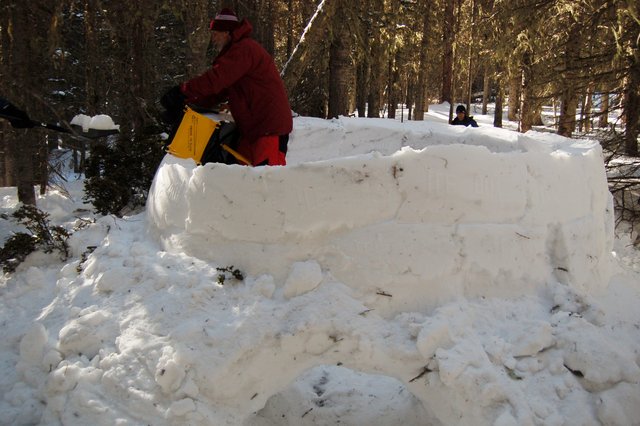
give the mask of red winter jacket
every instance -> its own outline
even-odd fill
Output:
[[[221,51],[214,60],[211,68],[201,75],[182,84],[181,90],[187,97],[187,102],[208,108],[228,98],[230,110],[243,137],[254,141],[263,135],[286,135],[292,131],[292,114],[284,84],[277,70],[273,59],[261,45],[250,37],[252,30],[251,25],[245,18],[238,28],[231,33],[231,40]]]

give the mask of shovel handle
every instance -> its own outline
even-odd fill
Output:
[[[225,144],[221,144],[221,147],[232,155],[238,160],[242,162],[246,165],[250,166],[252,165],[250,161],[245,157],[238,152],[231,148],[227,145]]]

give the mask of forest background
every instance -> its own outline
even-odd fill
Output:
[[[495,108],[494,126],[501,127],[503,109],[523,133],[542,123],[543,106],[554,108],[552,128],[563,136],[596,132],[609,152],[627,157],[626,174],[612,179],[613,190],[638,188],[633,158],[637,158],[640,112],[640,6],[636,0],[303,0],[245,0],[223,1],[199,0],[149,0],[144,2],[109,0],[0,0],[0,95],[28,112],[31,118],[65,124],[76,114],[109,114],[120,126],[120,135],[99,143],[33,129],[15,130],[5,121],[0,122],[0,186],[17,186],[20,202],[35,205],[35,186],[43,193],[52,181],[51,153],[60,146],[73,147],[78,171],[86,172],[86,195],[99,212],[120,214],[144,203],[154,172],[163,155],[161,135],[168,129],[160,119],[159,97],[171,87],[204,71],[215,54],[210,44],[209,21],[221,7],[231,7],[254,25],[254,37],[272,54],[283,76],[293,110],[300,115],[328,118],[340,116],[395,118],[397,107],[407,108],[409,120],[422,120],[429,103],[482,104],[482,112]],[[609,111],[620,111],[621,122],[609,123]]]

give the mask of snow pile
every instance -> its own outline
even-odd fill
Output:
[[[298,118],[291,143],[293,160],[287,168],[250,168],[212,164],[197,168],[193,161],[167,156],[157,174],[149,195],[148,212],[152,230],[166,242],[166,248],[177,247],[196,257],[232,265],[252,275],[267,274],[284,281],[293,262],[317,261],[322,269],[350,287],[371,307],[386,314],[429,309],[461,297],[533,295],[557,281],[587,292],[608,282],[613,220],[600,146],[592,142],[576,142],[552,135],[540,138],[492,129],[467,129],[432,123],[407,123],[396,129],[381,120],[362,120],[341,118],[328,126],[320,119]],[[294,153],[305,153],[316,162],[300,162]],[[322,158],[319,151],[340,157]]]
[[[640,416],[640,332],[638,272],[610,269],[611,216],[598,145],[533,133],[521,135],[489,128],[467,129],[424,123],[342,119],[330,122],[298,117],[295,121],[289,167],[254,169],[216,165],[197,167],[187,161],[166,158],[156,177],[146,213],[121,220],[103,216],[91,224],[71,213],[65,220],[79,228],[70,240],[75,259],[62,267],[44,255],[31,257],[1,288],[0,424],[93,425],[345,425],[489,425],[634,424]],[[624,252],[625,264],[636,265],[630,253]],[[232,272],[237,267],[246,275],[243,280]]]
[[[102,130],[119,130],[120,126],[115,124],[113,120],[110,116],[102,114],[93,116],[88,116],[83,114],[79,114],[74,116],[70,123],[72,125],[76,125],[82,128],[83,132],[87,132],[91,129]]]

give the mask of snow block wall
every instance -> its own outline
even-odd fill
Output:
[[[167,155],[158,170],[146,205],[151,230],[169,251],[177,249],[225,267],[231,265],[252,276],[270,275],[287,297],[310,289],[297,289],[287,279],[300,262],[315,261],[326,275],[352,288],[355,296],[382,315],[391,316],[401,312],[428,311],[444,303],[461,298],[542,294],[550,284],[559,282],[584,292],[607,284],[613,236],[613,213],[599,144],[572,140],[549,134],[521,134],[489,128],[469,129],[434,123],[397,123],[397,129],[373,120],[340,118],[327,130],[326,121],[298,117],[290,140],[289,166],[252,168],[214,164],[200,165]]]

